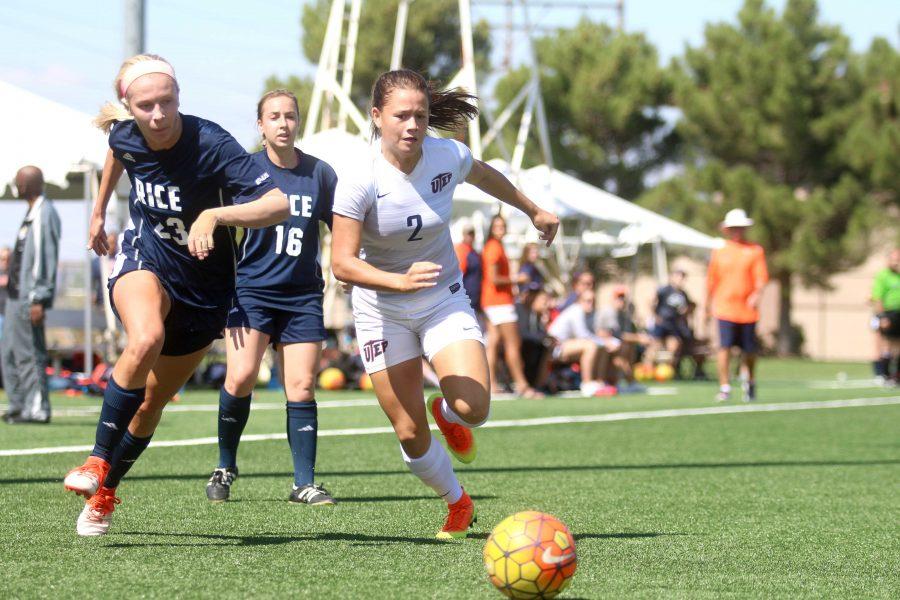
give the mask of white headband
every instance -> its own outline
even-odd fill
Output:
[[[124,100],[128,88],[135,80],[144,75],[154,73],[160,73],[165,74],[176,80],[173,67],[167,62],[160,60],[147,60],[136,62],[127,68],[121,79],[120,86],[120,98]]]

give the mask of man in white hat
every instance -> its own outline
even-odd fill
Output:
[[[711,257],[707,277],[707,314],[715,317],[718,322],[720,347],[717,358],[720,389],[716,397],[719,402],[727,401],[731,394],[729,367],[731,348],[736,347],[741,351],[742,361],[741,373],[743,400],[748,402],[756,399],[755,372],[755,360],[757,351],[756,324],[759,319],[758,305],[762,290],[768,281],[764,249],[759,245],[746,240],[746,230],[754,224],[743,209],[733,209],[727,213],[721,226],[726,239],[724,247],[714,250]]]

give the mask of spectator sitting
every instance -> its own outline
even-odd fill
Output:
[[[539,258],[539,247],[537,243],[529,242],[524,245],[518,268],[518,272],[517,283],[523,295],[527,293],[534,286],[541,289],[544,285],[545,279],[536,264]]]
[[[661,348],[665,348],[670,356],[667,361],[674,368],[677,364],[683,352],[689,351],[693,340],[693,333],[688,324],[688,317],[692,302],[683,288],[686,278],[686,272],[679,269],[672,272],[669,279],[669,284],[658,288],[654,309],[655,317],[655,324],[651,332],[653,339],[653,348],[652,357],[655,357]]]
[[[535,283],[531,283],[516,306],[520,336],[522,340],[522,355],[525,373],[532,387],[543,390],[546,386],[549,374],[549,366],[554,345],[553,339],[547,336],[546,324],[549,320],[550,296],[541,286]]]
[[[579,362],[582,381],[580,389],[586,396],[605,395],[614,395],[616,391],[615,386],[615,371],[611,363],[612,357],[619,349],[622,343],[616,337],[599,337],[594,331],[595,293],[592,289],[587,289],[578,296],[578,301],[562,311],[550,326],[548,332],[559,344],[554,350],[554,359],[563,363]]]
[[[595,279],[592,273],[587,271],[583,271],[576,274],[573,279],[572,286],[572,292],[559,304],[558,308],[561,312],[566,309],[578,301],[579,295],[584,291],[588,290],[595,291]]]
[[[638,393],[646,391],[644,387],[635,382],[633,372],[633,366],[637,361],[639,352],[652,343],[652,339],[647,334],[639,332],[633,320],[634,305],[627,300],[627,287],[619,285],[613,289],[612,305],[603,307],[598,311],[597,324],[597,334],[602,337],[614,337],[622,341],[622,346],[614,357],[614,363],[622,372],[628,382],[628,386],[620,386],[618,391]]]

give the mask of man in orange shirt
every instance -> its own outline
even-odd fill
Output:
[[[760,245],[747,241],[746,232],[753,222],[743,209],[733,209],[727,213],[721,227],[726,239],[725,246],[713,251],[708,270],[706,311],[718,320],[720,348],[717,359],[720,388],[716,397],[717,401],[727,401],[730,397],[729,367],[731,347],[740,348],[742,355],[741,375],[743,400],[749,402],[756,399],[754,371],[757,350],[756,325],[759,319],[758,307],[761,293],[768,280],[764,249]]]

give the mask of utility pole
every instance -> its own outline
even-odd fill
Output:
[[[125,0],[124,5],[124,22],[125,42],[124,53],[126,58],[135,55],[145,53],[145,0]]]

